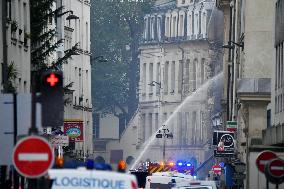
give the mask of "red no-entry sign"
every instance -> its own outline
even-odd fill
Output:
[[[217,164],[216,163],[213,167],[212,165],[212,171],[216,174],[221,174],[221,170],[222,170],[221,166]]]
[[[43,138],[36,136],[30,136],[23,139],[18,142],[14,149],[13,156],[13,163],[17,171],[23,176],[30,178],[35,178],[44,175],[53,164],[54,158],[54,154],[52,149],[47,141]]]
[[[280,178],[284,176],[284,161],[280,159],[273,159],[268,165],[268,173],[272,176],[276,178]]]
[[[266,163],[267,165],[269,161],[277,157],[277,156],[274,152],[270,151],[264,151],[262,152],[258,155],[258,156],[256,160],[256,164],[260,172],[261,171],[263,174],[264,172]]]

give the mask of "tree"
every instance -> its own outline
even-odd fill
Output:
[[[127,117],[130,118],[136,110],[138,102],[137,95],[139,76],[138,47],[142,32],[144,15],[149,12],[154,0],[139,0],[125,1],[115,0],[111,1],[99,0],[93,0],[91,17],[92,29],[91,35],[92,43],[92,52],[95,57],[102,56],[109,60],[108,62],[104,62],[97,60],[93,62],[93,77],[92,81],[93,89],[93,102],[95,110],[106,113],[113,113],[118,116],[116,113],[115,108],[119,108],[123,114],[128,114]],[[127,112],[125,106],[129,107]]]
[[[48,61],[49,58],[64,41],[64,39],[56,39],[56,28],[54,27],[51,29],[47,26],[59,17],[62,12],[63,8],[64,7],[60,7],[54,8],[56,0],[30,0],[30,7],[31,33],[30,37],[31,41],[31,64],[33,72],[32,76],[39,74],[40,72],[48,69],[59,70],[61,69],[62,64],[67,63],[67,61],[77,50],[77,44],[70,49],[68,49],[64,52],[64,56],[57,59]]]

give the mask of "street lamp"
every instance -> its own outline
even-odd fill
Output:
[[[242,52],[244,48],[244,42],[239,43],[241,44],[232,41],[228,41],[228,44],[227,45],[223,45],[222,48],[234,49],[235,48],[234,45],[235,45],[242,48]]]
[[[165,125],[163,125],[163,128],[159,130],[157,134],[156,133],[156,138],[162,138],[164,139],[163,142],[163,162],[165,162],[165,148],[166,140],[164,140],[167,138],[172,139],[173,137],[173,133],[170,132],[169,129],[165,128]]]

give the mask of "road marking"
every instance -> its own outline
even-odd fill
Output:
[[[48,161],[48,154],[46,153],[19,153],[18,156],[19,161]]]

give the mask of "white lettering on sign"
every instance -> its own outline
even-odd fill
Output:
[[[103,188],[116,189],[126,189],[125,186],[125,181],[123,180],[115,180],[105,179],[91,178],[87,178],[69,177],[64,177],[59,180],[60,179],[55,179],[54,184],[54,186],[60,186],[60,188],[64,187],[68,188],[75,187],[84,187],[89,188],[91,187],[103,189]]]
[[[214,170],[221,170],[221,168],[214,168]]]
[[[260,159],[259,164],[264,165],[265,165],[270,161],[268,160],[261,160]]]
[[[271,166],[271,170],[284,170],[284,167],[275,166]]]
[[[19,161],[48,161],[48,154],[46,153],[19,153],[18,156]]]

